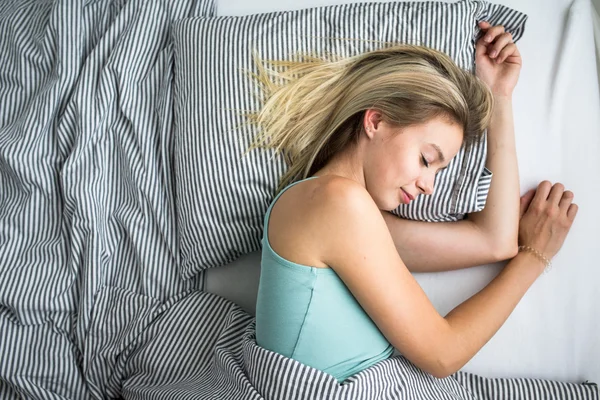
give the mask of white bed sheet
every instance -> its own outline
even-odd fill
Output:
[[[600,196],[600,100],[591,14],[590,0],[567,1],[563,0],[502,0],[501,3],[525,13],[529,16],[524,36],[518,44],[524,60],[519,82],[514,94],[516,138],[522,194],[543,179],[562,182],[575,193],[575,201],[580,207],[579,214],[561,251],[554,259],[552,271],[538,279],[499,331],[462,370],[489,377],[513,377],[538,378],[577,382],[589,380],[600,384],[600,259],[595,251],[600,244],[600,211],[597,204]],[[503,266],[499,264],[441,273],[415,275],[438,311],[444,315],[487,284]],[[260,252],[253,252],[228,265],[207,271],[205,285],[207,291],[219,294],[235,302],[254,315],[260,268]],[[250,2],[243,0],[220,0],[216,15],[241,15],[352,2],[339,0],[257,0]]]

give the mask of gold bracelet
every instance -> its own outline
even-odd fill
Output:
[[[527,251],[531,252],[544,262],[545,266],[544,273],[546,273],[550,270],[552,266],[551,261],[542,254],[542,253],[535,249],[529,246],[523,245],[522,245],[517,248],[519,252],[523,251]]]

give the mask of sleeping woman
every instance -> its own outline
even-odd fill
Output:
[[[260,280],[256,308],[256,344],[332,375],[340,382],[392,355],[394,348],[423,371],[439,378],[450,376],[467,363],[495,334],[562,245],[577,213],[572,194],[561,184],[544,181],[520,198],[511,97],[521,69],[521,55],[505,28],[480,21],[481,37],[476,43],[476,74],[462,70],[445,54],[426,47],[398,45],[335,61],[309,57],[279,64],[285,69],[257,75],[265,94],[263,108],[250,119],[260,128],[252,148],[271,148],[282,152],[289,167],[265,216]],[[400,205],[433,193],[436,173],[446,167],[461,148],[477,141],[487,128],[487,168],[494,173],[485,208],[457,222],[435,223],[407,220],[390,213]],[[444,271],[497,262],[509,260],[501,272],[483,289],[442,317],[437,311],[410,272]]]

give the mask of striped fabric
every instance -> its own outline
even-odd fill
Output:
[[[195,291],[161,304],[115,288],[105,288],[98,296],[96,304],[98,318],[93,321],[86,346],[90,351],[86,357],[87,367],[97,373],[88,376],[91,390],[97,398],[154,399],[260,399],[277,400],[300,399],[339,399],[474,400],[497,399],[523,400],[528,399],[598,399],[598,387],[594,383],[576,384],[534,379],[490,379],[464,372],[459,372],[445,379],[438,379],[420,370],[402,356],[396,356],[382,361],[352,376],[339,385],[333,376],[261,347],[255,342],[255,319],[230,301],[211,293]]]
[[[420,3],[398,2],[349,4],[238,17],[192,18],[179,21],[174,25],[176,126],[175,165],[177,217],[179,227],[182,275],[188,279],[204,269],[230,263],[242,255],[259,249],[264,214],[273,197],[277,182],[286,169],[283,157],[264,150],[255,151],[241,158],[256,132],[254,127],[246,125],[240,111],[257,110],[259,105],[254,95],[257,89],[245,77],[241,69],[255,71],[251,56],[252,49],[256,49],[261,57],[269,59],[284,59],[299,51],[330,52],[344,56],[354,55],[384,46],[384,42],[421,44],[446,52],[464,69],[474,70],[474,44],[479,31],[475,21],[485,19],[494,24],[503,24],[517,42],[522,35],[527,16],[515,10],[481,1],[462,1],[455,3]],[[428,221],[455,221],[484,207],[491,180],[491,172],[484,167],[486,159],[486,138],[470,149],[463,148],[446,169],[436,176],[436,190],[432,196],[420,196],[409,205],[402,205],[393,212],[405,218]]]
[[[85,345],[98,291],[108,285],[158,301],[201,286],[203,276],[183,281],[176,266],[178,254],[171,171],[172,145],[172,48],[169,29],[176,18],[213,14],[216,6],[212,0],[37,0],[3,0],[0,4],[0,399],[22,398],[85,399],[91,397],[83,375]]]

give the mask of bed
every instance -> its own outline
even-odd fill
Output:
[[[440,380],[427,375],[399,356],[344,385],[337,385],[328,376],[256,347],[253,334],[253,316],[260,270],[260,252],[241,255],[236,261],[185,278],[178,267],[180,261],[173,153],[175,138],[172,123],[178,113],[174,86],[172,28],[178,19],[206,16],[240,15],[340,4],[339,0],[291,2],[274,1],[130,0],[73,1],[7,1],[0,5],[0,342],[0,399],[208,398],[518,398],[597,398],[600,379],[600,305],[597,299],[600,277],[593,251],[600,238],[600,213],[594,202],[600,191],[597,174],[600,170],[600,100],[589,2],[583,0],[547,2],[498,1],[528,15],[527,33],[519,43],[525,61],[514,99],[522,192],[544,179],[559,180],[574,192],[581,211],[569,237],[554,263],[554,269],[537,281],[496,336],[455,376]],[[437,274],[420,274],[416,277],[440,312],[445,314],[492,279],[502,265],[491,265]]]

